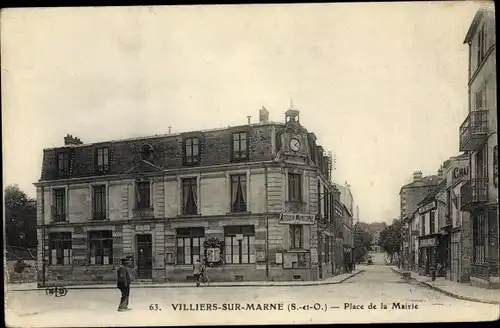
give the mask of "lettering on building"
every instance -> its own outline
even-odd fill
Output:
[[[418,209],[419,214],[423,214],[423,213],[427,212],[436,208],[436,202],[434,201],[432,202],[422,206]]]
[[[421,239],[420,242],[420,247],[428,247],[435,246],[436,244],[436,239],[434,238],[430,238],[428,239]]]
[[[284,224],[314,224],[315,220],[315,215],[311,214],[288,213],[287,213],[280,213],[279,223]]]
[[[468,180],[470,175],[470,170],[468,166],[463,166],[465,167],[455,167],[453,170],[453,179],[454,181],[461,180],[461,181]]]

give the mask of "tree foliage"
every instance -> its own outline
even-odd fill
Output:
[[[359,262],[364,260],[365,257],[369,252],[372,241],[372,236],[370,232],[363,226],[358,223],[355,226],[355,261]]]
[[[20,189],[17,185],[8,185],[4,190],[5,216],[6,245],[23,247],[28,248],[36,248],[37,243],[36,226],[36,200],[28,197],[26,193]]]
[[[395,219],[392,224],[387,227],[381,231],[380,236],[379,244],[383,250],[387,253],[390,259],[391,263],[392,263],[394,255],[400,253],[401,241],[401,222],[399,219]]]

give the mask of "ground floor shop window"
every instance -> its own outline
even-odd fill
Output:
[[[71,263],[72,249],[71,232],[61,232],[57,233],[49,233],[50,258],[50,265],[70,265]]]
[[[486,227],[485,213],[477,213],[474,218],[473,225],[473,231],[474,263],[477,264],[484,264],[486,255],[485,253],[487,242],[487,237],[485,233]]]
[[[201,257],[204,251],[203,249],[203,245],[205,238],[205,233],[204,228],[195,227],[197,228],[179,228],[176,230],[177,236],[177,264],[194,264],[198,259],[201,263]]]
[[[310,268],[310,253],[308,252],[285,252],[287,253],[283,253],[283,267],[292,269],[295,268]]]
[[[255,263],[255,230],[253,225],[246,226],[224,226],[225,244],[225,263],[230,264],[244,264]]]
[[[113,264],[113,248],[112,231],[93,231],[89,233],[90,255],[90,265],[109,265]]]

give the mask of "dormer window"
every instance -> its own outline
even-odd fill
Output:
[[[108,171],[109,169],[109,148],[105,147],[101,147],[103,148],[98,148],[96,151],[96,169],[97,173],[104,173]]]
[[[199,138],[197,137],[189,137],[185,139],[184,146],[184,151],[185,159],[184,157],[185,164],[195,164],[199,163],[200,158],[199,145]]]
[[[232,138],[232,158],[233,160],[237,160],[248,159],[248,137],[247,132],[236,132],[238,133],[233,133]]]
[[[69,175],[70,162],[69,157],[69,152],[61,152],[57,154],[57,173],[59,177],[64,177]]]
[[[153,157],[153,147],[150,145],[143,145],[141,148],[141,159],[147,161],[152,161]]]

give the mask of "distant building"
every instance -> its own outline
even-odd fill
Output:
[[[423,200],[429,192],[433,190],[443,179],[443,173],[441,168],[437,175],[433,175],[424,177],[421,171],[415,171],[413,175],[413,180],[412,182],[401,187],[399,195],[400,195],[401,234],[402,234],[401,241],[402,239],[401,250],[401,258],[403,265],[407,266],[411,264],[413,251],[411,243],[411,218],[413,217],[414,213],[418,207],[419,202]]]
[[[69,134],[63,147],[44,149],[41,179],[37,182],[38,266],[40,283],[91,284],[116,281],[115,270],[123,257],[131,258],[139,281],[188,281],[193,279],[192,263],[199,259],[207,264],[212,281],[257,280],[322,280],[337,271],[334,251],[344,240],[338,228],[346,223],[352,227],[351,215],[340,212],[340,191],[331,183],[331,159],[316,143],[316,137],[299,123],[299,110],[291,109],[285,113],[285,123],[270,122],[268,110],[262,109],[258,123],[218,129],[86,144]],[[352,212],[352,206],[349,202],[345,207]],[[345,244],[353,245],[350,236]]]

